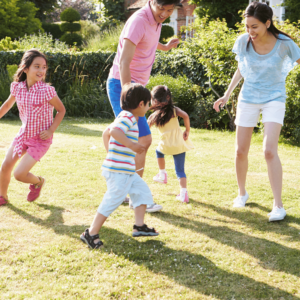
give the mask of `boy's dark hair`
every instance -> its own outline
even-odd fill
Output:
[[[244,17],[253,17],[265,24],[269,19],[271,22],[270,26],[267,30],[277,39],[282,40],[284,40],[278,37],[278,34],[281,34],[291,38],[288,34],[276,28],[273,22],[273,12],[272,8],[267,5],[267,4],[255,1],[248,5],[244,14]],[[251,42],[251,38],[249,34],[249,36],[246,48],[248,51]]]
[[[154,0],[155,3],[161,6],[169,5],[173,5],[176,6],[180,4],[181,0]]]
[[[123,86],[121,96],[121,108],[124,110],[132,109],[136,109],[139,105],[140,102],[143,101],[145,105],[151,100],[151,94],[149,90],[142,85],[137,83],[128,83]]]
[[[16,72],[14,76],[14,81],[17,82],[25,81],[27,78],[27,76],[24,70],[29,68],[31,65],[34,59],[38,57],[41,57],[45,59],[47,67],[48,67],[48,62],[46,56],[41,52],[35,49],[32,49],[25,52],[22,58],[17,71]],[[45,81],[45,78],[43,78],[43,81]]]
[[[160,85],[154,87],[151,92],[152,97],[155,101],[156,103],[149,109],[154,110],[154,112],[148,122],[150,126],[155,125],[159,127],[164,125],[169,122],[172,117],[174,117],[174,106],[171,93],[167,86]]]

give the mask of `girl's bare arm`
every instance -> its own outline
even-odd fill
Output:
[[[182,119],[183,117],[184,124],[186,128],[186,129],[183,134],[184,141],[185,140],[187,140],[189,135],[190,129],[190,120],[188,114],[184,111],[177,107],[175,107],[176,112],[177,116],[181,117]]]
[[[4,102],[0,108],[0,119],[11,109],[15,102],[16,101],[14,96],[10,94],[9,98]]]

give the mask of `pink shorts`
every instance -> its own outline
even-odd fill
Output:
[[[36,136],[28,139],[24,141],[23,146],[23,150],[24,150],[33,158],[37,161],[41,161],[39,160],[46,154],[52,143],[52,141],[53,137],[50,138],[46,140],[42,140],[39,135]],[[12,144],[14,147],[17,143],[16,139],[15,138]]]

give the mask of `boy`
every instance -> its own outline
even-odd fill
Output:
[[[147,205],[153,204],[153,199],[150,189],[140,176],[135,171],[135,153],[140,153],[145,151],[145,147],[138,143],[139,130],[137,124],[139,117],[144,117],[148,109],[151,98],[150,92],[140,84],[130,83],[123,86],[121,97],[121,105],[123,110],[109,127],[111,139],[104,139],[105,143],[105,147],[108,151],[107,156],[102,166],[102,173],[106,180],[108,189],[104,196],[103,200],[98,209],[92,224],[80,237],[90,248],[97,249],[103,246],[102,242],[99,238],[99,231],[109,215],[119,206],[121,205],[126,195],[130,194],[135,214],[135,224],[133,227],[133,237],[144,236],[157,236],[159,233],[153,228],[149,228],[144,222],[144,217]]]

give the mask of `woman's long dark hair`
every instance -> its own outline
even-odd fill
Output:
[[[172,96],[170,91],[167,86],[160,85],[154,87],[151,92],[152,98],[152,99],[157,102],[149,109],[154,110],[154,113],[149,120],[150,126],[155,125],[159,127],[161,127],[168,123],[173,116],[174,118],[174,108],[175,108],[172,101]]]
[[[35,49],[32,49],[25,52],[22,58],[17,71],[16,72],[14,76],[14,81],[17,82],[25,81],[27,78],[27,76],[24,70],[29,68],[31,65],[34,59],[38,57],[41,57],[45,59],[47,67],[48,67],[48,62],[46,56],[41,52]],[[43,78],[43,82],[45,79],[46,78]]]
[[[282,34],[290,38],[291,38],[287,33],[283,32],[276,28],[273,22],[273,11],[271,7],[264,3],[254,1],[249,5],[248,6],[244,14],[244,17],[253,17],[265,24],[269,19],[271,22],[270,26],[267,30],[277,39],[283,40],[277,36],[279,35],[277,34]],[[251,39],[250,34],[249,36],[246,49],[248,50],[251,42]]]

